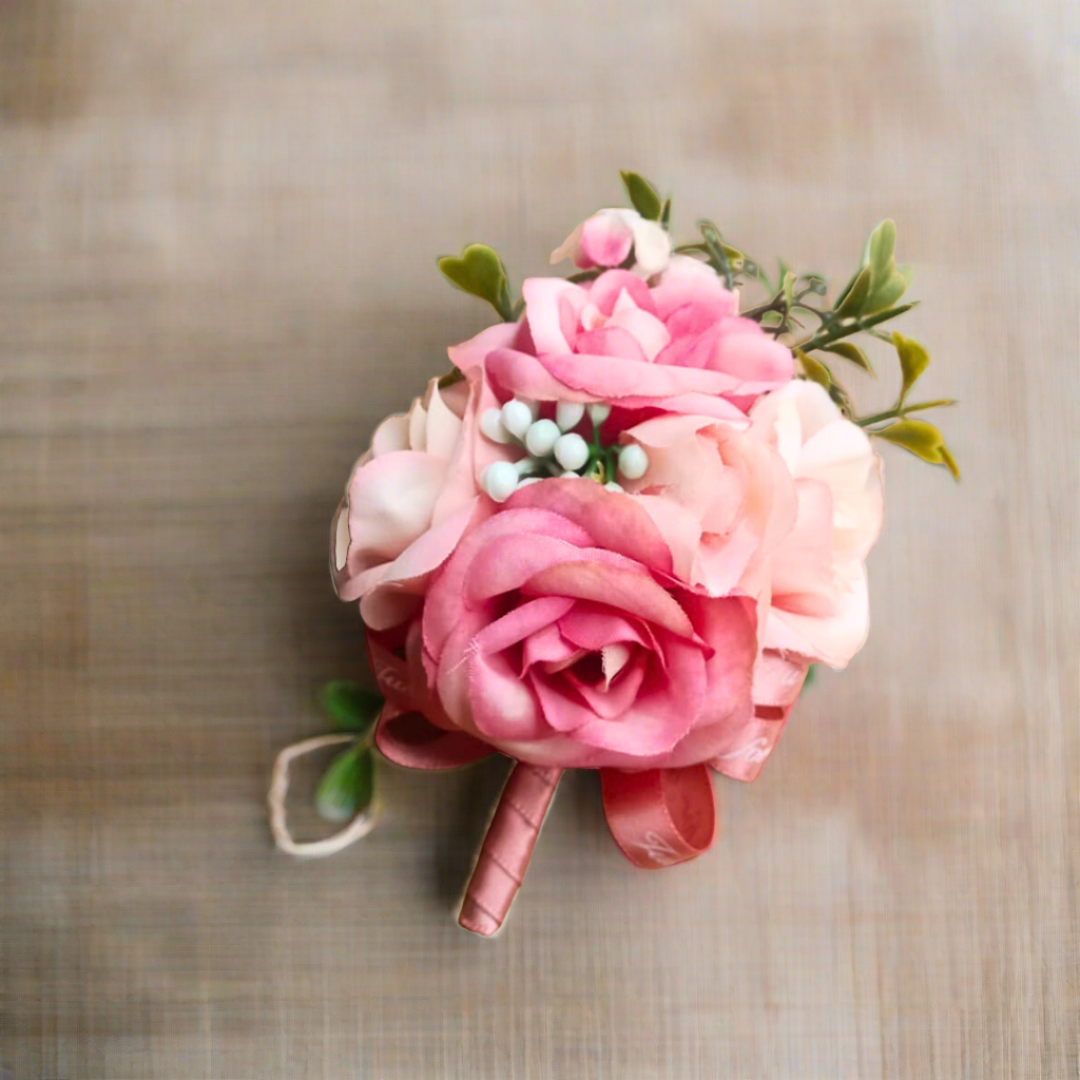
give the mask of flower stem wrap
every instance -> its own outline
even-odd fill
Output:
[[[463,928],[483,936],[493,935],[502,926],[523,878],[563,769],[517,762],[511,771],[486,834],[461,907],[459,922]]]

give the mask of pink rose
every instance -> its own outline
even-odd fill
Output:
[[[450,350],[451,359],[463,372],[480,369],[501,399],[516,396],[542,402],[605,402],[642,420],[642,410],[692,414],[738,421],[757,397],[790,381],[793,373],[793,355],[752,321],[737,315],[738,295],[726,289],[713,269],[691,258],[676,256],[651,285],[627,270],[607,270],[590,283],[576,284],[557,278],[531,278],[524,282],[525,316],[517,333],[494,338],[490,330]]]
[[[797,500],[795,523],[771,556],[770,607],[761,632],[763,646],[842,669],[862,646],[868,633],[869,616],[865,558],[880,532],[883,516],[882,465],[863,430],[845,418],[824,389],[813,382],[799,380],[759,400],[751,412],[752,431],[776,447],[793,477]]]
[[[389,417],[375,430],[370,449],[357,461],[333,521],[331,533],[331,571],[335,588],[342,600],[360,600],[361,615],[368,626],[379,631],[404,622],[418,610],[431,573],[450,555],[473,516],[484,512],[475,481],[476,471],[498,456],[499,450],[476,436],[476,411],[486,399],[477,379],[440,389],[438,379],[432,379],[423,398],[414,401],[409,413]]]
[[[671,552],[650,517],[631,498],[584,479],[547,481],[519,489],[498,513],[466,533],[430,587],[422,615],[424,664],[442,715],[433,718],[521,760],[564,767],[677,767],[711,760],[746,742],[746,728],[754,721],[751,688],[756,651],[754,602],[739,597],[707,598],[674,578]]]

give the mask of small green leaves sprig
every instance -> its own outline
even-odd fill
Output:
[[[900,303],[911,282],[911,268],[896,265],[896,224],[886,218],[869,234],[859,266],[831,305],[827,305],[828,283],[819,273],[796,274],[781,260],[774,279],[758,263],[727,241],[714,223],[704,218],[697,223],[701,240],[675,247],[674,252],[692,255],[708,263],[732,290],[750,281],[763,287],[770,298],[740,314],[754,320],[777,339],[783,337],[802,366],[802,377],[820,384],[846,416],[874,436],[904,448],[924,461],[947,468],[956,480],[960,471],[939,430],[925,419],[912,419],[909,415],[956,404],[952,398],[908,403],[909,392],[931,362],[924,345],[895,331],[885,332],[883,325],[913,309],[915,302]],[[863,346],[850,340],[863,333],[890,345],[898,357],[903,384],[892,408],[864,417],[857,414],[849,393],[834,373],[833,364],[842,359],[874,377],[875,371]],[[525,307],[522,298],[512,302],[507,270],[495,251],[486,245],[471,244],[458,257],[444,256],[438,260],[439,269],[455,286],[490,303],[505,321],[516,321]],[[655,221],[671,232],[671,198],[663,199],[655,187],[637,172],[620,172],[631,205],[644,218]],[[570,275],[569,281],[587,281],[603,272],[597,268]],[[810,333],[803,328],[807,319],[817,324]],[[632,252],[626,266],[634,264]]]
[[[775,337],[786,336],[806,378],[823,386],[847,417],[866,429],[868,434],[899,445],[929,463],[945,466],[957,480],[960,469],[937,428],[923,419],[909,419],[909,414],[956,404],[952,398],[908,403],[908,392],[930,364],[929,352],[923,345],[895,331],[886,334],[881,325],[910,311],[916,303],[899,303],[911,282],[911,269],[895,264],[896,225],[888,218],[874,228],[865,246],[861,263],[831,307],[823,306],[828,290],[826,279],[816,274],[794,274],[781,260],[774,281],[757,263],[723,240],[715,225],[703,220],[698,225],[703,241],[675,249],[680,252],[700,254],[733,289],[747,279],[761,283],[772,295],[769,301],[740,313],[754,320]],[[876,374],[863,347],[848,339],[863,332],[892,346],[900,363],[902,383],[898,399],[890,409],[868,416],[857,416],[850,395],[830,366],[839,359],[853,364],[868,374]],[[815,320],[818,326],[810,335],[797,340],[804,318]]]
[[[378,694],[365,690],[350,680],[334,680],[324,686],[320,695],[321,706],[331,721],[335,732],[356,734],[356,741],[333,759],[318,784],[315,796],[315,809],[324,820],[339,823],[350,820],[367,809],[374,798],[376,766],[372,745],[374,726],[384,702]]]

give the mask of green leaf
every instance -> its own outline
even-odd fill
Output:
[[[670,230],[671,208],[671,198],[669,197],[664,202],[662,206],[659,220],[662,227],[666,230]]]
[[[856,272],[847,283],[838,295],[835,304],[838,309],[844,302],[854,285],[861,271],[861,266],[859,271]]]
[[[902,372],[902,384],[898,404],[902,406],[909,391],[930,364],[930,357],[925,347],[912,339],[906,338],[896,330],[892,335],[894,345],[898,354]]]
[[[896,226],[892,219],[885,219],[875,228],[867,242],[863,265],[871,271],[871,279],[868,294],[861,308],[863,314],[870,314],[892,306],[904,295],[910,281],[910,271],[902,272],[896,267],[895,258]]]
[[[855,364],[873,376],[874,370],[864,352],[857,346],[849,342],[837,342],[824,347],[826,351],[837,355]]]
[[[320,697],[322,707],[333,722],[335,730],[365,733],[375,722],[383,706],[383,698],[374,692],[366,690],[349,680],[333,680],[323,687]]]
[[[357,743],[337,756],[330,764],[320,781],[316,791],[315,806],[318,813],[325,820],[333,822],[346,822],[370,806],[374,788],[374,758],[369,748],[362,743]]]
[[[857,316],[861,312],[870,290],[872,275],[870,267],[864,267],[858,274],[835,312],[836,316],[843,319]]]
[[[742,251],[725,242],[721,241],[720,245],[734,270],[739,270],[743,269],[746,262],[746,256]]]
[[[833,382],[828,389],[829,395],[835,404],[839,407],[846,417],[850,419],[854,413],[852,402],[847,392],[840,384]]]
[[[472,244],[463,249],[461,257],[445,256],[438,258],[438,267],[445,277],[458,288],[490,303],[505,321],[512,321],[512,308],[506,271],[496,252],[484,244]]]
[[[817,383],[828,391],[833,383],[831,373],[825,365],[813,357],[809,356],[801,350],[795,348],[794,353],[808,379]]]
[[[796,275],[788,270],[783,276],[781,283],[781,287],[788,310],[794,305],[794,287],[796,280]]]
[[[804,691],[813,685],[817,677],[818,664],[812,664],[808,667],[802,688]]]
[[[946,466],[955,479],[959,479],[959,470],[955,459],[944,445],[941,434],[935,426],[925,421],[904,419],[882,429],[872,430],[871,434],[902,447],[925,461]]]
[[[729,289],[734,287],[734,278],[731,264],[727,251],[727,247],[722,240],[721,234],[714,224],[707,220],[700,220],[698,224],[708,256],[709,263],[724,280],[726,285]]]
[[[922,411],[934,408],[955,406],[958,403],[956,399],[937,399],[904,406],[904,414],[914,411]]]
[[[946,446],[943,443],[940,448],[941,457],[943,462],[949,470],[954,480],[960,481],[960,471],[956,460]]]
[[[895,270],[895,259],[896,225],[892,219],[884,219],[873,230],[867,242],[863,265],[870,268],[876,284],[889,280]]]
[[[643,218],[650,220],[659,220],[662,212],[662,202],[658,193],[651,183],[635,172],[621,170],[620,174],[626,189],[632,205]]]

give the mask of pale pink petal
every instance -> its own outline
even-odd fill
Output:
[[[825,610],[832,610],[833,566],[832,493],[828,486],[818,481],[799,479],[795,484],[798,506],[794,527],[778,547],[774,558],[771,585],[774,606],[782,606],[793,610],[806,607],[806,603],[796,603],[795,598],[817,597],[826,601]]]
[[[361,593],[352,586],[352,579],[370,567],[394,559],[429,527],[433,507],[445,474],[445,463],[419,452],[402,451],[373,458],[353,475],[347,490],[349,546],[345,564],[335,578],[339,594],[345,600],[357,599]]]
[[[422,607],[423,597],[396,585],[381,585],[374,588],[360,599],[360,614],[368,630],[383,631],[388,630],[403,624],[417,615]]]
[[[789,656],[773,650],[764,650],[759,656],[755,665],[753,677],[753,699],[756,706],[787,708],[796,700],[804,683],[809,665],[807,661]]]
[[[408,414],[408,435],[409,449],[423,452],[427,452],[427,415],[425,406],[420,399],[415,399]]]
[[[854,561],[837,568],[835,578],[836,588],[834,594],[836,605],[833,614],[825,618],[792,613],[774,607],[770,612],[763,638],[763,646],[801,655],[812,661],[820,661],[836,669],[844,668],[865,642],[869,626],[868,592],[864,564]]]
[[[637,362],[647,362],[648,358],[639,340],[626,328],[613,326],[610,321],[604,327],[578,334],[574,342],[574,350],[581,354],[619,358]]]
[[[385,584],[406,582],[423,577],[441,566],[454,550],[473,517],[474,506],[467,505],[453,515],[426,530],[395,559],[364,570],[349,580],[347,588],[338,590],[343,599],[353,599]],[[374,629],[387,629],[386,623],[379,625],[364,619]]]
[[[722,322],[710,366],[715,370],[725,372],[744,380],[780,386],[791,381],[794,371],[794,362],[791,350],[765,333],[754,320],[732,317]]]
[[[568,328],[572,333],[576,328],[575,315],[579,315],[588,299],[588,294],[580,287],[563,279],[555,278],[528,278],[523,282],[522,293],[526,305],[525,316],[536,352],[541,355],[552,352],[569,352],[571,348],[567,335]],[[568,325],[566,321],[568,311],[571,317]]]
[[[652,290],[658,316],[666,322],[679,309],[691,304],[705,308],[714,320],[737,313],[739,300],[736,292],[727,290],[722,281],[711,267],[697,259],[686,255],[674,255],[670,259],[666,269]]]
[[[642,279],[629,271],[619,270],[609,270],[598,277],[588,288],[588,301],[608,317],[612,315],[622,293],[626,292],[638,308],[652,315],[656,315],[656,308],[652,292]]]
[[[433,379],[428,388],[425,433],[426,451],[439,459],[449,460],[453,455],[461,436],[462,426],[461,413],[455,414],[447,404],[443,392],[438,388],[438,379]],[[451,393],[462,385],[458,384],[450,389]]]
[[[671,336],[664,324],[656,317],[638,307],[625,288],[620,294],[612,314],[607,323],[608,328],[618,327],[627,331],[639,344],[647,360],[653,361],[671,340]],[[591,351],[587,347],[582,351]]]
[[[371,456],[376,457],[395,452],[412,449],[409,438],[410,422],[410,414],[394,414],[383,420],[375,430],[371,442]]]
[[[671,254],[671,246],[670,235],[658,222],[635,215],[631,222],[635,266],[635,270],[645,277],[650,277],[661,272],[667,267]]]
[[[489,353],[496,349],[513,347],[520,333],[520,324],[503,322],[487,328],[471,339],[448,349],[448,354],[451,361],[461,372],[467,373],[481,366]]]
[[[576,265],[584,269],[582,262],[581,238],[583,233],[584,223],[579,223],[562,244],[551,253],[550,264],[555,265],[567,258],[572,258]]]
[[[627,257],[634,243],[634,233],[629,224],[616,213],[601,211],[584,222],[581,235],[582,266],[618,267]]]
[[[701,532],[700,516],[692,509],[681,505],[676,501],[661,495],[635,494],[634,499],[649,515],[672,554],[672,573],[681,580],[694,584],[694,569],[700,546]]]

